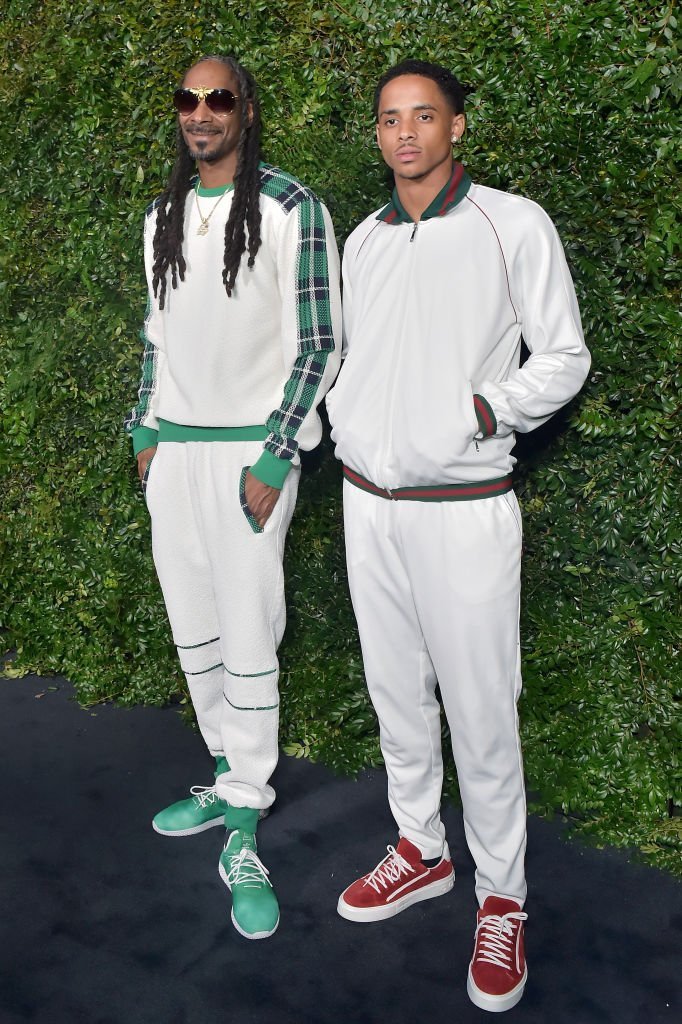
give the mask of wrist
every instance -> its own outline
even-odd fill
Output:
[[[263,483],[276,489],[281,490],[288,474],[291,469],[291,461],[278,458],[268,451],[264,449],[259,458],[250,469],[251,474]]]

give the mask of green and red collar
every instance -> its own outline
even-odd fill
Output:
[[[471,179],[461,163],[455,163],[450,179],[421,215],[421,221],[445,215],[462,201],[468,192],[472,183]],[[397,188],[393,189],[391,202],[378,213],[377,219],[389,224],[413,223],[412,219],[401,204],[398,195]]]

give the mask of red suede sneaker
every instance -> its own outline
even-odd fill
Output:
[[[455,875],[446,843],[441,859],[435,867],[430,868],[422,862],[420,851],[410,842],[402,836],[396,849],[388,845],[388,854],[373,871],[354,882],[340,896],[337,908],[339,914],[348,920],[364,922],[386,919],[394,916],[414,903],[444,894],[453,888]]]
[[[467,987],[468,995],[474,1004],[487,1011],[500,1012],[510,1009],[522,999],[527,976],[527,970],[524,951],[523,922],[528,918],[515,900],[490,895],[478,912],[474,954],[469,967]]]

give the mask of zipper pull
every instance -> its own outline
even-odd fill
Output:
[[[475,449],[477,453],[480,451],[478,442],[475,438],[474,441],[475,445]]]
[[[420,222],[415,222],[410,238],[410,242],[414,241],[417,231],[419,223]]]

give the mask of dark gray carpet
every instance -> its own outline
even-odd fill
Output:
[[[4,766],[0,1007],[0,1024],[35,1021],[41,1024],[214,1024],[298,1024],[348,1021],[363,1024],[468,1024],[492,1019],[469,1002],[464,989],[474,925],[473,871],[456,808],[444,810],[458,878],[452,894],[416,906],[390,921],[360,926],[343,920],[334,911],[339,890],[378,861],[396,837],[385,799],[385,780],[381,771],[364,773],[356,782],[336,777],[323,767],[282,757],[274,782],[279,801],[260,829],[260,852],[271,873],[281,903],[281,925],[272,939],[251,943],[234,932],[229,919],[229,894],[216,874],[222,829],[175,841],[156,835],[148,823],[158,808],[185,795],[188,785],[211,782],[211,765],[199,739],[172,709],[79,708],[67,682],[31,678],[0,681],[0,724]],[[682,1019],[682,884],[672,877],[632,862],[622,852],[594,850],[564,839],[561,823],[529,820],[527,944],[530,974],[524,1001],[499,1019],[527,1024],[672,1024]]]

